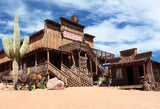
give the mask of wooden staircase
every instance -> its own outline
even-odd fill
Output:
[[[93,78],[89,76],[80,70],[78,70],[80,69],[75,66],[72,67],[72,69],[70,69],[64,65],[63,64],[62,71],[67,73],[70,77],[74,78],[74,80],[76,80],[79,82],[79,86],[92,86],[93,84]]]
[[[55,75],[58,79],[62,80],[65,84],[65,86],[71,87],[86,86],[91,86],[93,85],[93,81],[91,77],[88,77],[88,75],[86,75],[83,77],[81,76],[85,74],[81,74],[82,72],[81,73],[80,71],[80,75],[78,75],[74,72],[73,72],[68,68],[64,65],[63,66],[62,72],[61,70],[60,70],[52,64],[50,62],[48,65],[48,70],[51,74]]]
[[[64,45],[58,48],[60,49],[60,50],[68,52],[71,52],[75,50],[79,50],[87,52],[87,53],[92,60],[96,65],[98,68],[98,69],[101,73],[105,73],[106,72],[104,66],[103,67],[102,62],[101,64],[97,57],[94,53],[92,49],[90,48],[89,44],[81,42],[75,41],[74,42]]]

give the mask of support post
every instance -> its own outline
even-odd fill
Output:
[[[48,63],[49,65],[49,59],[50,57],[49,50],[47,50],[47,69],[48,79],[48,81],[50,77],[49,76],[48,67],[49,67]]]
[[[88,73],[87,62],[87,54],[85,53],[86,64],[85,68],[85,72]]]
[[[110,87],[110,83],[111,75],[111,68],[112,67],[108,66],[108,87]]]
[[[96,75],[98,75],[98,71],[97,64],[97,50],[96,52]]]
[[[12,71],[11,66],[12,68],[12,61],[9,62],[9,69],[10,67],[9,71],[10,69],[10,75]]]
[[[61,72],[63,68],[63,54],[61,52]]]
[[[50,54],[49,56],[49,50],[47,50],[47,63],[49,63]]]
[[[35,72],[37,72],[37,53],[35,53]]]
[[[72,58],[74,66],[75,64],[75,60],[72,52]]]
[[[147,80],[145,79],[145,75],[146,69],[145,71],[146,67],[145,69],[145,63],[143,63],[143,70],[144,76],[144,80]]]
[[[80,70],[80,65],[81,67],[80,62],[80,50],[78,53],[78,58],[79,68]]]
[[[90,71],[92,75],[92,62],[90,58]]]

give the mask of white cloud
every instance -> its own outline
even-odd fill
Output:
[[[13,30],[14,22],[14,17],[15,13],[18,13],[19,18],[19,22],[20,30],[26,33],[26,34],[31,33],[38,31],[39,31],[39,30],[44,28],[44,21],[46,18],[50,18],[54,19],[54,18],[51,11],[45,10],[35,9],[28,6],[25,2],[25,0],[20,0],[16,1],[12,0],[4,0],[6,1],[2,1],[3,6],[1,6],[0,10],[1,8],[4,9],[0,11],[0,16],[2,12],[6,14],[13,19],[9,20],[8,20],[1,22],[0,23],[6,24],[6,26],[3,31]],[[23,35],[22,37],[24,37]]]
[[[92,34],[96,36],[95,41],[100,43],[94,45],[96,46],[94,47],[114,53],[118,56],[120,50],[128,49],[137,47],[139,52],[148,51],[152,51],[159,50],[160,44],[159,45],[160,37],[160,16],[159,12],[160,8],[160,0],[44,0],[46,1],[38,0],[34,0],[34,1],[40,2],[49,6],[53,6],[57,5],[59,7],[66,9],[66,12],[63,12],[65,17],[69,15],[80,10],[89,12],[88,16],[86,16],[86,19],[94,19],[93,25],[85,28],[85,32]],[[44,18],[50,18],[54,19],[52,10],[46,10],[34,9],[32,10],[26,5],[25,0],[17,0],[15,3],[15,0],[5,0],[0,3],[5,4],[5,6],[2,11],[13,17],[15,12],[19,13],[21,25],[20,25],[21,31],[28,33],[32,33],[41,29],[44,25]],[[140,26],[128,25],[123,28],[117,28],[115,23],[120,23],[125,22],[136,24],[143,24]],[[12,21],[6,21],[6,25],[7,23],[9,28],[13,25]],[[105,42],[114,42],[114,43],[106,45]],[[105,20],[101,20],[102,17]]]

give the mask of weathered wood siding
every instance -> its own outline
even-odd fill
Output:
[[[27,50],[26,53],[30,52],[34,50],[42,47],[42,44],[43,34],[36,34],[35,36],[31,36],[30,39],[29,45]],[[4,52],[5,51],[1,51],[0,54],[0,64],[3,63],[4,63],[11,60],[11,59],[8,58]]]
[[[30,42],[26,53],[30,52],[37,49],[42,47],[42,44],[43,34],[39,34],[35,36],[30,38]]]
[[[85,37],[85,43],[88,43],[92,49],[94,47],[93,44],[93,38],[87,37]]]
[[[45,26],[45,32],[43,40],[43,46],[47,48],[49,48],[58,49],[58,48],[61,44],[62,37],[61,36],[60,27],[52,25],[53,24],[46,23]]]
[[[155,80],[155,81],[160,83],[160,64],[156,63],[152,63],[153,71],[154,76]]]

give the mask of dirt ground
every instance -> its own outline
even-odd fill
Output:
[[[115,88],[99,87],[74,87],[72,88],[67,88],[63,90],[53,90],[39,89],[32,91],[0,91],[0,109],[160,109],[160,92],[149,91],[129,90],[120,90]]]

